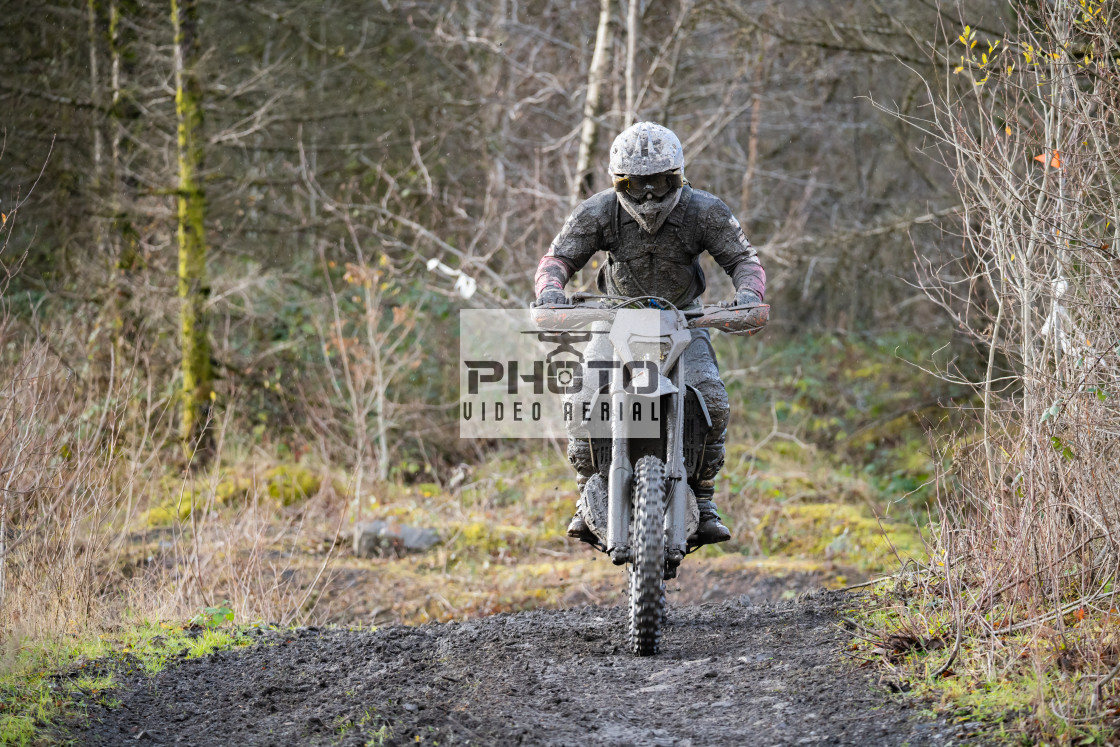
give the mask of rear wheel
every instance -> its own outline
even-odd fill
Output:
[[[633,479],[634,517],[631,529],[631,545],[633,549],[633,558],[629,571],[629,646],[632,653],[642,656],[657,654],[664,615],[664,590],[663,581],[665,558],[665,483],[664,464],[655,456],[643,456],[637,463]]]

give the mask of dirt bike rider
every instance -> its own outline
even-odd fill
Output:
[[[592,196],[574,210],[540,262],[535,276],[536,306],[568,303],[562,288],[599,250],[607,252],[607,260],[598,273],[597,284],[600,292],[625,296],[659,296],[682,308],[696,303],[707,284],[697,258],[706,250],[731,278],[736,289],[735,305],[761,303],[765,292],[765,274],[754,249],[727,205],[714,195],[691,187],[683,176],[683,147],[673,131],[651,122],[640,122],[620,133],[611,146],[609,168],[614,187]],[[689,540],[691,547],[730,540],[730,531],[721,523],[713,498],[715,476],[723,465],[729,406],[707,330],[693,330],[693,342],[683,355],[688,365],[686,383],[696,388],[704,398],[713,427],[707,434],[699,476],[689,476],[689,487],[695,496],[700,517],[699,529]],[[589,441],[569,433],[568,458],[577,472],[581,492],[595,470]],[[571,537],[593,542],[595,537],[577,511],[566,532]]]

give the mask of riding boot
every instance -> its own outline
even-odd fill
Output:
[[[593,533],[577,510],[574,514],[567,528],[566,533],[568,537],[582,541],[594,544],[596,539]]]
[[[730,530],[723,525],[717,512],[717,508],[712,498],[714,494],[714,481],[704,479],[691,488],[696,498],[696,504],[699,511],[699,525],[695,534],[688,539],[688,544],[690,548],[727,541],[731,538]]]
[[[596,543],[597,539],[582,517],[577,506],[577,508],[567,528],[566,533],[568,537],[592,544]],[[582,496],[583,491],[589,477],[582,475],[577,475],[577,485]]]

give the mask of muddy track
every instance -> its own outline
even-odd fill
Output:
[[[847,637],[836,625],[836,600],[823,599],[750,607],[736,601],[670,609],[661,655],[639,659],[625,652],[626,617],[619,607],[505,614],[461,623],[363,632],[306,629],[282,635],[264,634],[261,645],[186,662],[154,677],[134,680],[121,694],[121,707],[93,713],[87,730],[74,735],[80,744],[290,745],[295,744],[392,745],[800,745],[804,744],[905,745],[978,744],[962,727],[920,716],[918,704],[886,693],[839,656]]]

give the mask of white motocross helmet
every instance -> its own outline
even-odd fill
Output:
[[[652,122],[641,122],[631,126],[616,137],[610,151],[609,171],[621,205],[648,233],[656,233],[679,201],[684,182],[683,171],[683,148],[677,136],[669,129]]]

